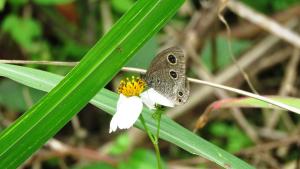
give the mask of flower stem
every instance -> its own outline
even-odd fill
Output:
[[[157,128],[156,139],[158,145],[159,134],[160,130],[160,124],[162,112],[158,110],[157,114],[158,112],[157,123]]]
[[[145,130],[148,135],[148,136],[153,144],[154,140],[155,141],[153,136],[149,129],[148,128],[142,114],[141,113],[140,118],[142,123]]]
[[[141,113],[140,118],[142,123],[146,132],[147,132],[148,136],[150,139],[155,149],[157,162],[158,169],[162,169],[161,161],[160,152],[158,144],[158,138],[157,136],[159,136],[159,131],[158,131],[157,132],[155,137],[150,131],[147,126],[142,114]],[[157,131],[158,129],[159,130],[159,127],[160,123],[161,122],[159,122],[157,127]],[[160,114],[159,116],[159,121],[160,121]]]

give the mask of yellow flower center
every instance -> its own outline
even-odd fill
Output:
[[[128,97],[133,96],[139,96],[143,91],[146,85],[145,81],[139,78],[140,77],[135,78],[133,75],[131,78],[126,78],[126,80],[121,80],[120,84],[118,88],[118,93],[122,93],[124,95]]]

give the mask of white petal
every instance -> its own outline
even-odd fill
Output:
[[[137,96],[127,97],[122,94],[121,93],[117,104],[117,110],[112,119],[110,123],[110,128],[109,133],[113,132],[117,130],[117,128],[123,129],[127,129],[131,127],[135,122],[138,118],[142,110],[143,106],[142,100],[138,97]]]
[[[174,103],[173,102],[162,95],[160,94],[152,88],[151,88],[147,90],[140,95],[143,102],[148,108],[153,109],[155,108],[155,103],[165,106],[170,107],[174,107]]]
[[[148,95],[148,90],[140,94],[141,98],[143,102],[148,108],[152,110],[155,109],[155,103],[153,99],[152,100],[149,94]]]

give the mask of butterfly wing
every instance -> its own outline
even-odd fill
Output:
[[[182,104],[186,102],[189,96],[189,85],[186,78],[186,59],[183,52],[180,48],[176,47],[172,47],[161,52],[154,58],[149,67],[144,78],[144,79],[149,87],[154,89],[177,105]]]

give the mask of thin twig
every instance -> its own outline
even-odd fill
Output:
[[[35,65],[43,65],[60,66],[68,66],[72,67],[77,65],[80,62],[73,62],[55,61],[36,61],[18,60],[0,60],[0,63],[11,64],[15,64],[28,65],[26,64]],[[126,71],[136,73],[146,73],[146,70],[137,68],[128,67],[124,67],[123,66],[122,71]]]
[[[229,52],[229,54],[234,63],[234,64],[239,70],[243,76],[246,82],[252,91],[253,93],[258,94],[258,92],[257,92],[248,75],[244,70],[238,63],[236,59],[232,50],[232,46],[231,41],[232,41],[231,36],[231,29],[225,18],[223,17],[222,12],[225,8],[228,1],[229,0],[222,0],[225,2],[221,3],[221,4],[219,8],[218,16],[221,22],[225,25],[227,32],[227,44]]]
[[[87,132],[85,128],[81,127],[80,121],[78,115],[76,115],[71,119],[71,123],[74,130],[74,133],[76,140],[82,142],[87,136]]]
[[[20,64],[25,65],[29,64],[36,65],[43,65],[60,66],[68,66],[72,67],[79,63],[80,62],[72,62],[56,61],[36,61],[20,60],[0,60],[0,63],[15,64]]]

